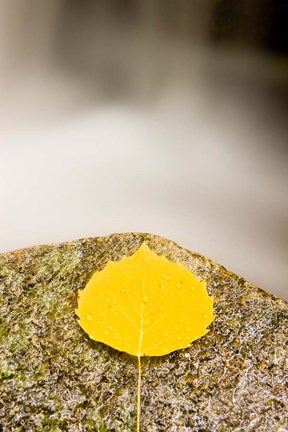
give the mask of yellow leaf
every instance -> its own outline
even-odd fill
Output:
[[[144,242],[141,247],[131,257],[125,257],[119,262],[108,262],[104,270],[94,273],[84,290],[79,292],[78,308],[76,312],[80,319],[79,323],[93,340],[102,342],[116,349],[138,357],[143,356],[161,356],[182,348],[187,348],[191,342],[208,333],[207,327],[213,320],[213,300],[207,293],[205,281],[201,282],[186,268],[181,263],[173,263],[151,251]]]
[[[93,340],[105,343],[116,349],[138,357],[137,425],[137,432],[140,432],[140,414],[141,356],[161,356],[182,348],[187,348],[191,342],[199,338],[208,332],[207,326],[213,321],[213,298],[208,295],[205,281],[201,282],[186,268],[181,263],[172,263],[164,257],[152,252],[145,242],[131,257],[125,257],[119,262],[109,261],[102,271],[95,272],[83,291],[79,291],[78,308],[76,312],[79,318],[79,324]]]

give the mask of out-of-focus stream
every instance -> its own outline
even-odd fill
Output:
[[[165,2],[126,2],[122,10],[112,1],[102,2],[52,1],[46,4],[28,0],[2,0],[0,56],[1,71],[0,194],[1,203],[0,224],[1,235],[0,252],[43,243],[65,241],[87,236],[95,236],[124,231],[144,231],[161,235],[208,256],[263,288],[287,298],[287,267],[288,237],[287,225],[288,141],[287,102],[288,92],[287,57],[262,49],[257,44],[236,42],[216,44],[209,35],[213,14],[212,1],[187,3],[187,7],[165,8]]]

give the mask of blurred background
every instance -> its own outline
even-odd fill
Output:
[[[0,252],[44,243],[67,241],[84,237],[106,235],[114,232],[137,231],[155,233],[176,241],[183,246],[206,255],[259,286],[288,299],[288,231],[287,227],[288,201],[288,2],[284,0],[87,0],[0,0]]]

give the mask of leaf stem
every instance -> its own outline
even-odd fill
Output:
[[[138,381],[137,400],[137,432],[140,432],[140,423],[141,405],[141,356],[139,355],[137,356],[138,360]]]

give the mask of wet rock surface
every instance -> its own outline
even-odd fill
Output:
[[[142,401],[141,428],[142,432],[167,431],[179,432],[190,431],[288,431],[287,411],[288,407],[288,303],[259,289],[205,257],[182,248],[173,242],[150,234],[127,233],[95,238],[90,238],[67,243],[39,246],[0,255],[0,431],[135,431],[136,415],[137,359],[91,340],[78,325],[75,313],[78,289],[82,289],[95,271],[103,269],[108,259],[118,260],[135,252],[145,240],[151,249],[173,261],[178,261],[194,272],[199,279],[206,279],[209,294],[214,296],[215,321],[210,325],[210,332],[187,348],[162,357],[142,358]]]

